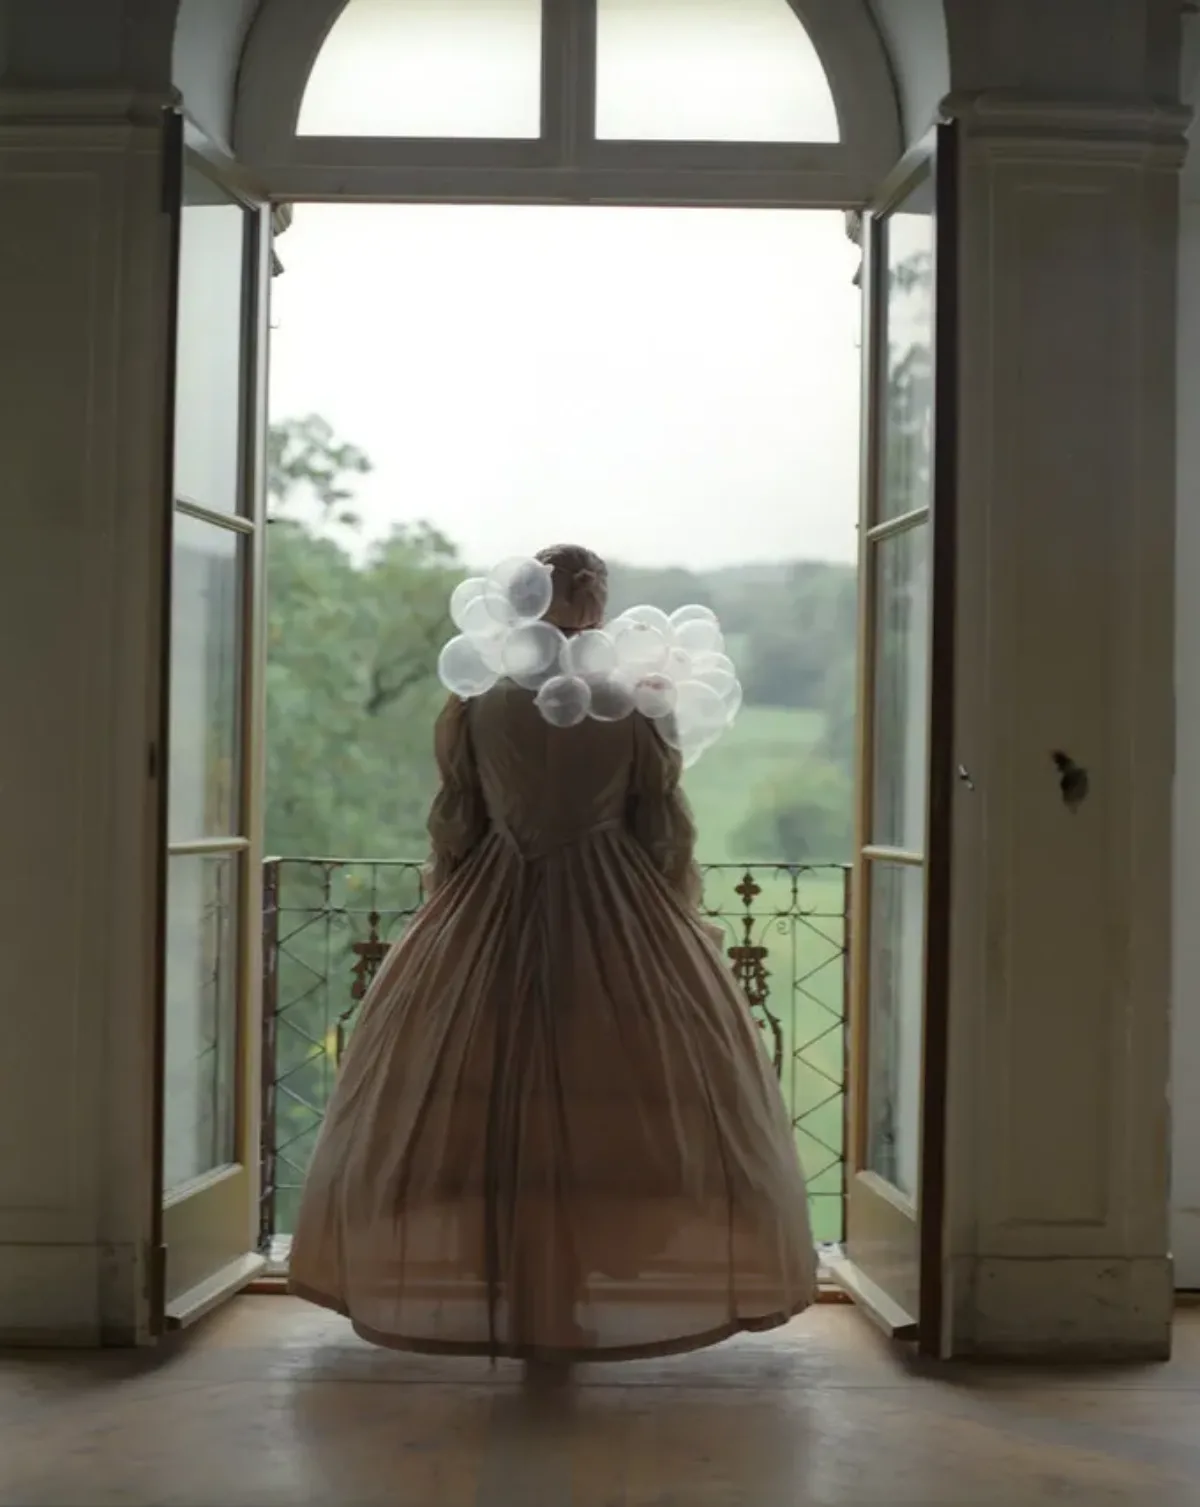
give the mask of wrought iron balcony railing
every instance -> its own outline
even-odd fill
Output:
[[[265,864],[263,926],[264,966],[263,1119],[260,1238],[264,1251],[277,1250],[292,1230],[303,1179],[329,1096],[339,1058],[360,1002],[380,964],[422,902],[420,862],[287,858]],[[724,930],[727,956],[761,1030],[782,1085],[808,1181],[815,1236],[819,1244],[838,1244],[843,1234],[847,991],[850,916],[848,872],[842,865],[703,865],[705,916]]]

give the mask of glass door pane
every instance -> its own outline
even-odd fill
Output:
[[[166,963],[168,1011],[165,1108],[164,1181],[166,1193],[237,1161],[237,1115],[239,952],[239,854],[174,856],[169,859]]]
[[[875,312],[874,486],[870,494],[863,561],[867,587],[869,702],[863,713],[871,733],[864,790],[866,844],[860,860],[863,932],[863,1091],[857,1166],[871,1177],[867,1195],[884,1194],[915,1226],[919,1160],[924,988],[930,701],[930,556],[933,491],[933,178],[928,168],[872,227]]]
[[[238,513],[246,508],[244,440],[249,369],[244,337],[248,311],[247,271],[251,219],[246,208],[194,165],[184,170],[184,199],[180,235],[176,361],[174,498],[215,513]]]
[[[845,1253],[833,1269],[838,1281],[891,1333],[916,1338],[927,1353],[937,1353],[941,1333],[942,1177],[950,830],[952,774],[954,414],[954,135],[940,127],[935,138],[901,164],[865,222],[865,464],[861,514],[859,846],[856,863],[852,963],[851,1100]]]
[[[168,837],[163,1033],[162,1196],[164,1322],[184,1324],[256,1275],[264,1264],[254,1251],[257,1184],[256,1066],[257,970],[255,748],[260,559],[263,504],[258,477],[265,373],[261,346],[270,251],[267,211],[238,200],[194,161],[184,173],[179,239],[171,624]]]
[[[882,283],[876,338],[879,355],[876,423],[880,426],[880,475],[873,495],[870,522],[875,524],[929,507],[931,502],[934,419],[933,373],[935,333],[933,179],[930,175],[915,185],[908,199],[874,227],[880,242],[878,275]]]
[[[918,855],[924,851],[927,799],[929,668],[929,525],[923,523],[880,540],[873,548],[873,729],[870,845],[891,848]]]
[[[919,1180],[921,1065],[924,983],[924,875],[922,867],[876,863],[870,867],[870,931],[867,991],[869,1003],[866,1142],[862,1165],[915,1203]]]
[[[244,677],[244,606],[248,541],[242,533],[176,510],[173,558],[171,693],[170,841],[184,843],[198,839],[240,836],[243,825],[241,791]]]

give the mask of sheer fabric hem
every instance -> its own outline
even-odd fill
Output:
[[[575,1363],[613,1363],[662,1358],[692,1353],[711,1347],[743,1333],[764,1333],[783,1327],[812,1306],[812,1298],[802,1299],[789,1309],[761,1316],[743,1317],[716,1328],[650,1344],[633,1346],[584,1346],[573,1348],[499,1345],[493,1346],[485,1342],[428,1340],[382,1332],[356,1320],[342,1300],[316,1290],[303,1283],[289,1280],[288,1293],[347,1319],[358,1337],[375,1346],[419,1355],[530,1361],[550,1358]]]

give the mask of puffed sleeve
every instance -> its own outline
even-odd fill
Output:
[[[696,833],[692,812],[680,785],[682,765],[681,756],[662,739],[651,722],[636,714],[633,718],[636,746],[632,786],[628,806],[628,822],[631,832],[669,885],[691,907],[698,907],[702,898],[702,881],[694,856]]]
[[[474,756],[467,713],[467,703],[452,696],[439,716],[435,728],[434,743],[441,784],[432,804],[427,824],[431,845],[431,855],[425,869],[425,891],[430,897],[443,885],[483,838],[488,828],[488,819]]]

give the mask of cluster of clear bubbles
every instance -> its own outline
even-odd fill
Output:
[[[652,606],[635,606],[601,628],[567,635],[544,619],[553,597],[551,570],[536,559],[515,559],[504,562],[487,575],[462,581],[451,597],[450,614],[460,633],[444,646],[438,661],[438,677],[449,691],[463,700],[481,696],[504,677],[535,693],[536,706],[546,721],[557,727],[572,727],[590,718],[603,722],[615,722],[636,712],[655,721],[663,738],[681,752],[685,766],[693,764],[730,726],[742,703],[742,690],[715,614],[703,605],[684,606],[670,615]]]

